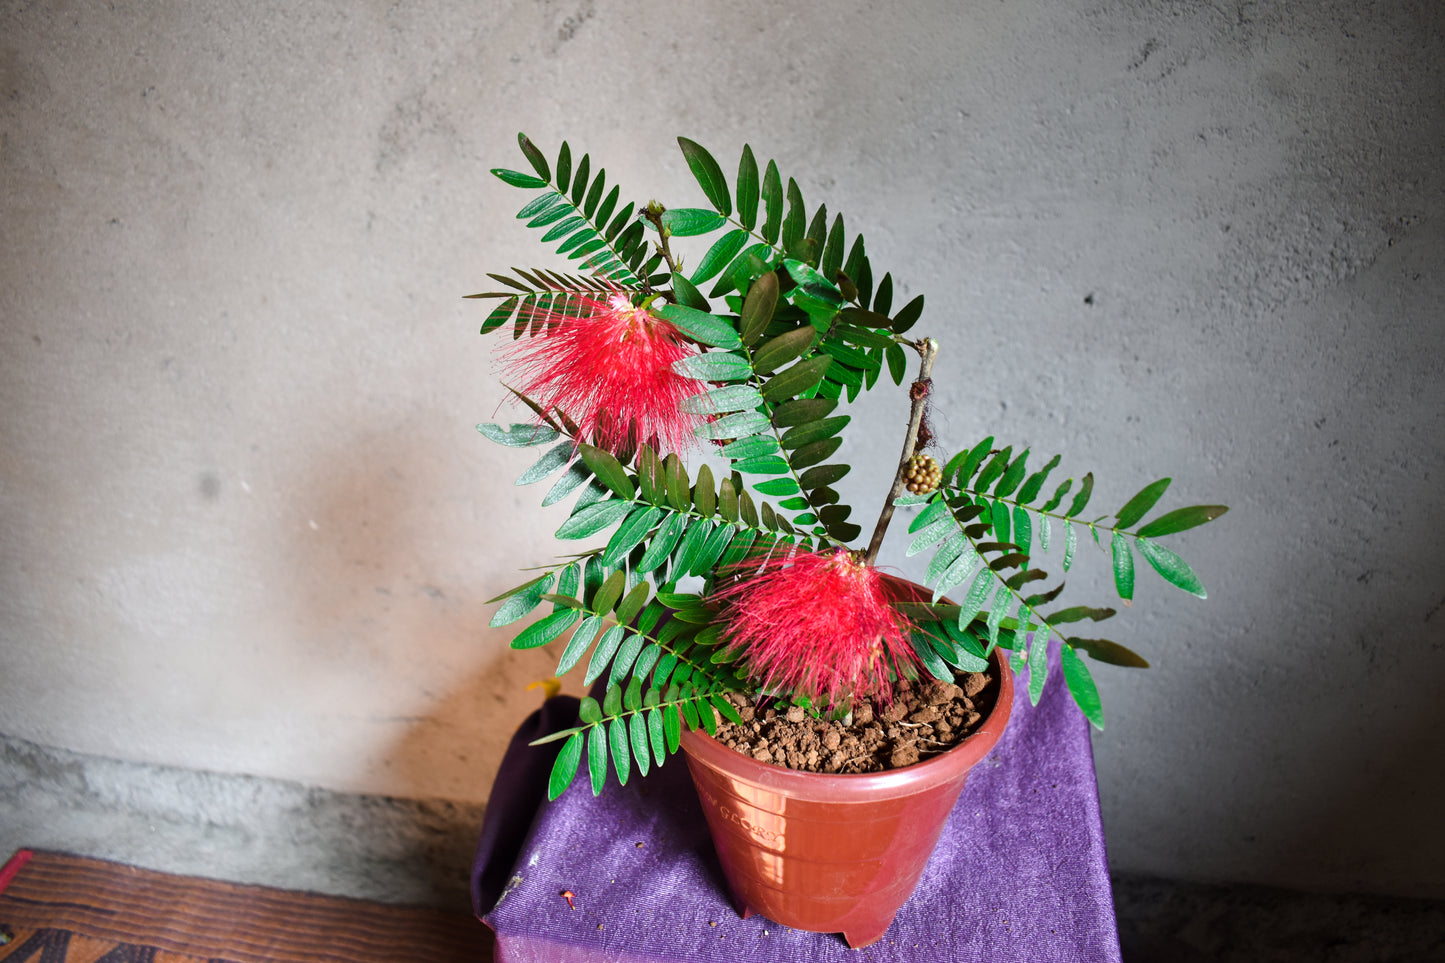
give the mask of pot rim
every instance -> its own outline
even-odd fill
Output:
[[[788,795],[812,797],[887,798],[909,794],[958,778],[990,752],[1002,736],[1011,713],[1013,698],[1013,675],[999,647],[991,655],[991,661],[998,676],[999,689],[992,707],[977,729],[958,744],[938,755],[902,768],[868,773],[819,773],[794,769],[756,760],[724,745],[703,731],[684,726],[681,735],[682,748],[699,762],[759,786]]]

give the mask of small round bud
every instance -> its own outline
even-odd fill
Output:
[[[916,494],[924,494],[936,490],[942,479],[942,470],[937,461],[929,455],[920,453],[910,457],[905,467],[905,480],[907,491]]]

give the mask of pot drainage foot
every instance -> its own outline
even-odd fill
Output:
[[[886,933],[892,922],[892,917],[882,923],[881,927],[874,926],[866,926],[852,930],[845,930],[840,934],[851,949],[861,949],[879,941]]]

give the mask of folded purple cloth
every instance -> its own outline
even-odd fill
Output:
[[[967,960],[1111,963],[1120,959],[1087,723],[1072,706],[1055,663],[1039,706],[1031,708],[1021,680],[1008,729],[995,750],[974,768],[917,889],[882,940],[862,950],[850,950],[838,935],[795,931],[758,916],[743,920],[733,910],[683,758],[670,756],[662,769],[620,788],[612,774],[601,796],[593,799],[584,771],[560,799],[545,804],[546,777],[560,743],[528,748],[530,739],[575,723],[577,700],[558,696],[529,718],[513,739],[494,785],[473,870],[473,899],[477,915],[495,930],[497,963],[576,963],[607,960],[739,963],[810,960],[867,961]]]

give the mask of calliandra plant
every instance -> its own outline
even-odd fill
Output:
[[[506,289],[470,297],[500,299],[480,330],[509,332],[513,341],[500,352],[504,381],[532,413],[524,423],[478,425],[484,435],[505,445],[546,449],[517,484],[552,480],[542,505],[573,499],[556,537],[602,543],[556,562],[501,597],[493,627],[551,608],[514,638],[513,649],[537,648],[570,633],[555,673],[582,667],[585,684],[605,680],[605,697],[582,699],[579,725],[537,741],[565,740],[550,776],[549,798],[570,785],[585,754],[594,794],[602,790],[610,766],[624,785],[634,768],[643,775],[678,749],[682,723],[713,733],[720,717],[741,721],[728,695],[736,692],[843,718],[858,698],[887,699],[896,678],[981,671],[1000,646],[1015,673],[1027,666],[1029,698],[1038,704],[1055,647],[1068,690],[1090,724],[1103,728],[1102,706],[1086,660],[1144,668],[1146,660],[1114,641],[1071,634],[1073,626],[1115,616],[1113,607],[1057,604],[1064,583],[1046,587],[1045,555],[1069,572],[1083,533],[1110,556],[1117,595],[1128,605],[1134,593],[1136,554],[1172,585],[1203,599],[1206,591],[1190,567],[1158,539],[1210,522],[1227,509],[1209,504],[1177,508],[1147,520],[1171,481],[1149,483],[1115,513],[1084,519],[1093,489],[1093,474],[1047,486],[1060,457],[1031,470],[1028,452],[984,438],[967,448],[937,456],[927,417],[938,341],[910,333],[924,313],[921,294],[895,310],[892,274],[876,277],[863,241],[821,205],[809,214],[797,185],[744,146],[733,187],[705,148],[679,137],[684,156],[710,208],[620,204],[622,191],[563,142],[554,162],[519,134],[532,173],[495,169],[502,181],[535,194],[516,215],[574,265],[567,271],[516,268],[490,276]],[[834,486],[850,468],[833,460],[851,418],[838,405],[864,397],[885,377],[908,390],[912,408],[893,481],[867,544]],[[932,602],[890,596],[875,563],[896,506],[913,506],[908,554],[931,553],[926,575]],[[685,272],[674,241],[710,237],[695,267]],[[682,456],[695,451],[712,457],[702,460],[690,471]],[[908,380],[908,354],[918,356],[917,375]]]

